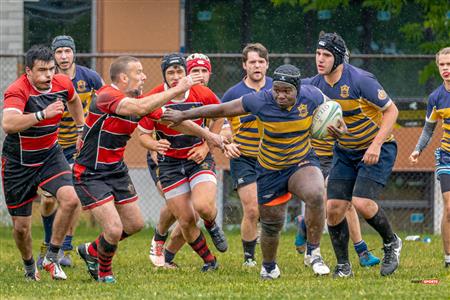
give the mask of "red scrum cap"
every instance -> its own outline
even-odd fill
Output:
[[[194,53],[190,55],[189,55],[186,60],[187,64],[187,73],[189,74],[193,67],[205,67],[210,73],[211,71],[211,64],[209,59],[206,55],[199,53]]]

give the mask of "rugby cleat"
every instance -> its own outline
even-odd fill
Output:
[[[108,275],[104,277],[99,277],[98,280],[98,282],[103,283],[111,284],[116,283],[116,280],[114,276],[112,275]]]
[[[71,254],[72,250],[64,250],[66,251],[61,251],[62,253],[61,258],[59,258],[59,262],[61,266],[66,267],[73,267],[73,264]]]
[[[359,256],[359,262],[362,267],[369,267],[377,265],[380,263],[380,259],[372,254],[369,250],[365,251],[360,255]]]
[[[164,269],[179,269],[179,267],[176,263],[172,261],[173,262],[165,262],[164,267]]]
[[[346,278],[354,276],[351,268],[351,266],[349,263],[346,263],[342,264],[337,264],[334,271],[333,276],[333,278]]]
[[[156,241],[154,236],[151,241],[151,245],[149,255],[150,260],[154,266],[161,267],[165,266],[164,250],[164,246],[165,242],[163,241]]]
[[[251,268],[256,266],[257,264],[257,263],[254,259],[250,258],[248,258],[244,261],[243,266],[245,267],[249,267]]]
[[[280,270],[277,264],[276,264],[274,269],[269,272],[268,272],[264,266],[261,267],[260,275],[261,279],[266,280],[273,280],[279,278],[281,274]]]
[[[37,259],[37,267],[41,269],[43,268],[42,265],[42,263],[47,252],[48,248],[48,244],[47,244],[44,242],[43,242],[40,247],[40,252]]]
[[[98,280],[98,259],[95,257],[90,255],[88,251],[88,246],[89,248],[90,243],[86,243],[78,246],[76,249],[77,252],[80,257],[85,263],[87,267],[87,270],[90,275],[94,280]]]
[[[392,242],[389,244],[384,244],[383,251],[384,249],[384,255],[381,266],[380,271],[381,276],[386,276],[391,274],[395,272],[399,265],[400,255],[400,254],[402,247],[402,240],[396,235],[395,234],[396,240]]]
[[[214,261],[208,262],[204,264],[201,270],[201,272],[205,272],[217,270],[219,266],[216,258],[215,257]]]
[[[315,275],[321,276],[322,275],[327,275],[331,272],[329,268],[325,263],[320,253],[320,248],[317,248],[312,251],[311,255],[309,255],[305,254],[304,261],[305,266],[311,267]]]
[[[214,226],[208,229],[207,227],[207,230],[210,235],[213,242],[213,243],[218,251],[222,252],[226,252],[228,248],[228,245],[226,237],[222,229],[216,224],[214,224]]]
[[[59,262],[55,262],[51,260],[49,260],[46,255],[43,260],[42,265],[45,270],[50,273],[52,279],[55,280],[66,280],[67,276],[63,270]]]

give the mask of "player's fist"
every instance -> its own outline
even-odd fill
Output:
[[[420,152],[416,150],[414,151],[413,151],[409,157],[409,160],[411,164],[416,164],[418,163],[419,155],[420,157]]]
[[[44,117],[45,119],[49,119],[54,117],[64,112],[64,105],[62,101],[58,100],[58,101],[52,103],[44,109]]]

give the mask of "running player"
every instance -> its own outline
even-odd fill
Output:
[[[382,276],[392,274],[398,267],[402,241],[392,230],[391,226],[384,212],[373,199],[377,199],[391,172],[396,158],[397,146],[391,132],[399,111],[396,106],[372,74],[344,62],[346,48],[343,40],[337,33],[322,33],[319,38],[316,53],[316,62],[318,74],[311,79],[311,84],[317,87],[327,96],[336,101],[341,105],[348,132],[339,137],[334,147],[333,162],[328,179],[327,194],[327,218],[329,233],[337,259],[337,265],[334,272],[334,277],[347,277],[352,276],[352,272],[348,254],[349,230],[345,216],[351,204],[381,236],[384,244],[384,257],[382,261],[380,272]]]
[[[201,139],[179,133],[171,128],[145,117],[139,124],[141,144],[148,149],[156,151],[155,142],[152,137],[154,131],[156,131],[158,142],[163,141],[166,148],[162,150],[162,144],[159,150],[158,167],[159,178],[167,206],[172,216],[163,208],[152,242],[150,253],[150,260],[157,266],[177,267],[173,261],[176,252],[179,248],[170,248],[165,251],[165,261],[162,255],[162,248],[167,237],[167,231],[173,221],[173,215],[178,221],[179,228],[175,228],[175,233],[181,231],[184,238],[198,254],[204,258],[203,272],[217,268],[217,262],[212,254],[203,257],[200,252],[207,250],[206,241],[196,225],[196,216],[193,207],[204,221],[205,227],[210,234],[217,249],[222,252],[226,251],[228,246],[224,233],[215,221],[217,210],[215,202],[216,181],[214,163],[207,144]],[[178,85],[180,80],[186,76],[186,64],[184,59],[180,54],[173,53],[163,57],[161,65],[164,83],[154,88],[149,94],[157,93]],[[178,96],[167,103],[165,107],[181,110],[199,106],[219,103],[218,98],[205,86],[198,85],[193,87],[184,94]],[[222,118],[211,121],[210,128],[211,132],[219,133],[223,123]],[[206,120],[200,119],[195,121],[198,125],[205,126]],[[198,245],[205,244],[204,249]]]
[[[436,55],[436,63],[438,67],[440,75],[443,80],[443,84],[430,94],[427,106],[427,110],[426,121],[422,133],[414,150],[410,156],[411,163],[416,164],[422,151],[423,151],[430,141],[437,124],[437,119],[442,119],[443,136],[441,140],[441,146],[435,151],[436,161],[436,174],[440,182],[441,190],[444,203],[441,225],[441,230],[444,252],[444,266],[450,268],[450,155],[449,128],[450,116],[447,111],[450,107],[450,46],[440,50]]]
[[[79,201],[73,187],[70,168],[65,158],[57,139],[59,124],[66,104],[77,126],[83,126],[84,118],[81,102],[69,78],[62,74],[55,74],[55,63],[52,51],[48,47],[34,46],[27,51],[25,59],[26,66],[25,73],[9,86],[5,93],[2,126],[7,135],[4,141],[2,156],[2,167],[3,187],[7,206],[13,222],[13,235],[25,266],[25,278],[32,280],[40,279],[32,253],[31,224],[32,202],[37,196],[38,187],[55,197],[59,204],[53,223],[53,233],[46,253],[41,264],[46,271],[50,272],[52,279],[66,280],[67,276],[61,268],[57,257],[62,245],[64,237],[74,217],[74,210],[79,206]]]
[[[119,241],[139,231],[144,225],[141,213],[136,201],[138,198],[123,158],[126,144],[137,125],[140,118],[151,113],[149,117],[158,119],[162,112],[160,108],[170,99],[186,91],[193,85],[201,81],[201,76],[191,76],[181,79],[177,86],[160,93],[142,97],[142,90],[146,76],[139,60],[129,56],[121,56],[111,64],[110,73],[112,84],[102,87],[98,92],[97,98],[92,101],[84,130],[81,149],[73,167],[73,179],[76,191],[79,196],[84,209],[89,209],[104,231],[99,236],[94,242],[78,245],[77,251],[86,264],[90,275],[99,282],[114,283],[115,278],[112,272],[112,260],[117,248]],[[182,127],[186,132],[204,137],[218,145],[217,141],[221,141],[220,137],[213,137],[213,134],[192,123],[187,123]],[[215,141],[210,140],[212,136]]]
[[[233,186],[236,190],[241,201],[243,210],[243,217],[241,223],[241,236],[244,255],[244,266],[252,267],[256,266],[255,254],[258,232],[257,228],[259,217],[256,181],[256,176],[257,156],[260,138],[258,132],[257,117],[251,114],[246,115],[229,117],[228,119],[232,133],[225,133],[226,136],[232,136],[233,143],[225,147],[231,147],[235,144],[239,145],[240,156],[230,160],[230,171],[233,182]],[[268,50],[260,43],[253,44],[249,44],[242,50],[242,65],[247,75],[241,81],[226,91],[221,100],[223,104],[247,94],[272,89],[272,79],[266,75],[269,64]]]
[[[87,111],[95,91],[99,89],[103,84],[101,77],[96,72],[85,67],[75,64],[75,57],[76,49],[75,42],[71,36],[61,35],[54,38],[50,47],[54,53],[56,65],[56,72],[67,75],[72,81],[72,83],[81,100],[85,118],[87,115]],[[58,142],[61,146],[65,157],[69,164],[73,166],[76,150],[76,144],[78,133],[82,131],[82,126],[77,128],[75,122],[66,107],[60,123],[58,138]],[[44,240],[41,247],[41,251],[37,261],[38,267],[42,267],[42,262],[48,247],[51,238],[53,221],[56,213],[56,199],[49,197],[47,193],[42,193],[41,200],[41,212],[44,228]],[[70,226],[69,231],[66,235],[61,250],[64,251],[59,263],[63,266],[73,266],[71,252],[73,249],[72,241],[76,224],[79,217],[80,209],[75,210],[74,223]]]
[[[273,77],[273,86],[272,90],[249,94],[232,101],[218,105],[211,105],[184,111],[167,110],[164,114],[163,119],[176,124],[185,119],[194,119],[200,117],[236,116],[251,113],[258,118],[261,134],[261,142],[259,149],[256,169],[257,173],[258,198],[260,218],[262,228],[261,243],[263,262],[260,275],[264,279],[277,279],[281,274],[276,262],[276,256],[279,240],[279,235],[285,219],[287,203],[291,197],[291,193],[304,200],[306,205],[306,219],[308,235],[307,250],[310,254],[305,261],[312,267],[314,273],[318,275],[326,275],[331,271],[325,264],[320,253],[320,241],[324,225],[324,204],[323,200],[324,186],[324,180],[319,168],[319,161],[310,144],[310,131],[313,111],[327,99],[318,89],[310,85],[300,86],[300,71],[294,65],[282,65],[275,70]]]

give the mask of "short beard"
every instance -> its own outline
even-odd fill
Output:
[[[135,98],[139,97],[142,93],[140,89],[131,89],[133,90],[129,90],[126,92],[127,96]]]

